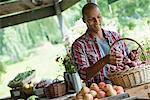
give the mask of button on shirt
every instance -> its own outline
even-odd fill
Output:
[[[103,45],[99,44],[99,40],[96,39],[96,35],[95,37],[88,29],[85,34],[82,35],[82,36],[75,40],[75,41],[72,46],[72,54],[73,62],[77,68],[78,71],[80,76],[83,80],[86,80],[86,77],[88,73],[86,73],[86,69],[97,62],[97,61],[103,57],[107,54],[109,50],[107,50],[109,45],[110,47],[116,40],[120,39],[120,37],[117,33],[105,30],[102,29],[104,37],[106,40],[107,41],[103,41],[108,43],[108,46],[106,47]],[[89,86],[92,84],[90,83],[98,83],[106,80],[104,80],[107,73],[104,71],[106,70],[104,66],[95,76],[90,79],[86,81],[86,85]],[[120,43],[119,41],[116,47],[115,45],[113,49],[112,47],[112,51],[117,49],[119,48],[121,52],[122,50],[123,55],[127,55],[128,54],[128,50],[125,43],[122,40]],[[105,65],[106,66],[109,64]],[[101,50],[102,49],[104,50]]]

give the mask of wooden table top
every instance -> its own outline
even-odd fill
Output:
[[[67,94],[63,96],[51,99],[45,98],[40,98],[40,100],[73,100],[76,94],[76,93],[72,94]]]
[[[126,92],[131,96],[145,97],[150,98],[150,83],[146,83],[148,84],[145,84],[138,86],[128,89],[125,89]]]

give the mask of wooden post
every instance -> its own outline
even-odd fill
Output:
[[[110,4],[108,5],[110,13],[112,14],[113,12],[112,13],[112,8]]]
[[[93,3],[97,4],[97,0],[87,0],[87,2],[92,3]]]
[[[64,38],[65,29],[64,25],[64,21],[61,11],[60,5],[59,4],[60,0],[54,0],[54,3],[55,9],[59,23],[60,28],[61,32],[62,38]]]

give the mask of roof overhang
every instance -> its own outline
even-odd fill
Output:
[[[35,4],[31,1],[33,0],[18,0],[20,1],[9,2],[9,1],[4,3],[0,3],[0,10],[1,8],[0,15],[0,28],[8,27],[9,26],[16,25],[22,23],[31,21],[47,17],[56,15],[56,9],[55,11],[54,1],[52,0],[41,0],[43,1],[42,4],[38,5]],[[81,0],[63,0],[59,2],[61,12],[65,10],[70,7],[76,3],[80,1]]]

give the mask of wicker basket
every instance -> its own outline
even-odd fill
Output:
[[[142,84],[149,83],[150,81],[150,65],[146,64],[141,64],[143,65],[139,65],[142,67],[134,68],[129,68],[129,69],[122,72],[115,72],[111,73],[108,75],[110,80],[111,80],[113,84],[123,86],[125,88],[129,88],[137,86]],[[134,42],[138,44],[142,51],[143,56],[144,54],[143,50],[141,46],[141,45],[134,40],[129,38],[124,38],[120,39],[114,42],[110,48],[111,50],[113,46],[118,42],[124,40],[129,40]],[[144,56],[145,58],[146,61],[146,56]]]
[[[55,82],[51,84],[47,87],[44,89],[45,94],[47,98],[53,98],[65,95],[66,93],[66,85],[64,81],[62,81],[58,80],[58,76],[55,80]]]

